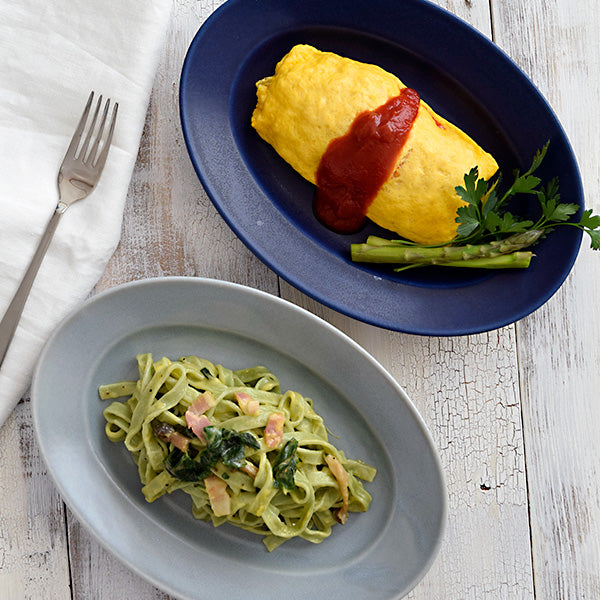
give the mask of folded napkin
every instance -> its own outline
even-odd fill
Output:
[[[0,371],[0,426],[26,391],[42,346],[61,319],[87,296],[101,275],[119,240],[125,199],[135,161],[159,57],[162,50],[171,10],[171,0],[10,0],[0,3],[0,319],[11,301],[58,200],[56,181],[58,170],[91,90],[119,102],[119,112],[113,142],[103,174],[97,187],[88,198],[75,204],[63,215],[35,282],[16,333]]]

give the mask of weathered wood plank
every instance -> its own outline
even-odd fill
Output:
[[[518,325],[517,334],[521,372],[523,413],[527,458],[536,595],[540,598],[600,598],[600,487],[598,481],[598,457],[600,453],[600,406],[597,400],[600,383],[600,347],[598,343],[600,320],[597,299],[600,294],[600,261],[588,248],[589,242],[584,238],[581,253],[567,282],[546,305]],[[600,90],[600,52],[597,41],[599,15],[597,2],[592,0],[575,3],[536,0],[515,6],[494,2],[495,35],[498,43],[512,55],[545,95],[558,115],[572,143],[580,165],[588,206],[600,210],[599,183],[600,144],[597,133],[599,124],[597,101]]]
[[[69,546],[72,565],[72,587],[74,600],[93,599],[118,599],[169,600],[169,595],[157,589],[128,568],[100,545],[67,509]]]
[[[64,506],[49,476],[39,453],[32,424],[29,401],[21,401],[0,429],[0,530],[0,597],[7,600],[36,600],[43,598],[66,600],[71,598]]]

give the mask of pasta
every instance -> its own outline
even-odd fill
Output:
[[[220,525],[226,522],[263,536],[264,545],[271,551],[290,538],[299,537],[317,544],[329,536],[335,522],[344,523],[349,512],[365,512],[372,499],[360,480],[372,482],[376,469],[358,460],[349,459],[328,441],[328,434],[322,419],[314,410],[312,400],[294,391],[282,392],[277,377],[262,366],[234,371],[196,356],[186,356],[174,361],[164,358],[154,362],[151,353],[137,355],[139,379],[99,386],[101,400],[126,398],[112,403],[104,410],[106,436],[113,442],[123,442],[137,465],[145,499],[149,502],[180,489],[191,497],[193,517]]]

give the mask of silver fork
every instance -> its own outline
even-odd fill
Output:
[[[96,186],[104,167],[110,146],[117,116],[118,104],[114,103],[107,134],[103,136],[110,105],[110,99],[106,100],[100,123],[96,129],[96,124],[102,105],[102,96],[99,96],[93,116],[87,128],[87,133],[81,145],[81,141],[84,135],[94,96],[92,91],[58,173],[59,201],[33,256],[21,283],[0,324],[0,366],[3,361],[12,339],[39,268],[61,217],[71,204],[88,196]]]

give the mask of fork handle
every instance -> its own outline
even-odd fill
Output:
[[[22,314],[26,302],[40,266],[55,232],[57,226],[65,207],[58,205],[49,221],[25,274],[0,324],[0,365],[2,364]]]

